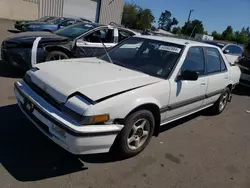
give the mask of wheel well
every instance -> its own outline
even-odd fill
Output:
[[[45,51],[51,52],[56,51],[60,51],[66,54],[69,58],[72,57],[72,53],[68,50],[64,48],[57,46],[50,46],[52,47],[48,47],[44,48],[47,50]]]
[[[140,110],[146,110],[150,111],[153,115],[155,119],[155,126],[154,135],[157,136],[159,135],[160,131],[160,124],[161,118],[160,111],[159,107],[155,104],[151,103],[147,104],[144,104],[140,106],[137,107],[130,112],[126,117],[127,117],[133,113]]]
[[[231,92],[233,89],[233,85],[231,84],[230,84],[226,87],[230,89]]]

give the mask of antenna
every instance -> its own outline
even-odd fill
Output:
[[[97,37],[102,44],[104,48],[106,54],[110,62],[110,63],[114,64],[110,56],[109,55],[108,51],[107,53],[107,48],[106,47],[98,35]]]
[[[191,34],[190,33],[189,40],[193,34],[194,31],[196,27],[195,25],[194,27]]]

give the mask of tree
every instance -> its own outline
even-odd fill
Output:
[[[226,29],[226,30],[223,31],[222,36],[224,40],[232,41],[234,39],[234,35],[232,26],[228,26]]]
[[[171,18],[172,15],[170,11],[166,10],[163,12],[162,12],[160,17],[158,21],[158,27],[161,29],[168,31],[170,31],[172,26],[177,25],[179,23],[177,19],[175,18]]]
[[[155,18],[154,17],[151,10],[149,9],[144,9],[139,6],[135,4],[130,3],[126,3],[124,6],[123,14],[122,19],[122,25],[129,28],[142,30],[145,29],[151,29],[153,23]]]
[[[181,27],[174,27],[172,30],[173,35],[174,34],[181,35],[182,34],[181,29]]]
[[[184,26],[182,28],[182,34],[193,37],[196,35],[194,34],[204,34],[204,27],[202,21],[196,19],[191,22],[186,22]]]
[[[243,27],[241,31],[242,32],[236,31],[234,34],[234,41],[235,41],[240,44],[247,44],[248,40],[248,36],[247,29],[246,29]]]
[[[246,32],[249,38],[250,38],[250,28],[248,26],[246,29]]]
[[[222,35],[216,31],[214,31],[213,30],[212,35],[214,38],[214,39],[221,40],[223,39]]]
[[[151,29],[152,27],[152,23],[153,23],[155,18],[154,17],[151,10],[150,9],[146,9],[138,8],[137,18],[136,25],[136,29],[141,29],[139,30],[147,29]]]
[[[126,3],[124,6],[122,20],[122,25],[126,26],[124,27],[132,28],[136,25],[137,19],[137,6],[134,4],[132,4]],[[134,29],[136,29],[135,27]]]

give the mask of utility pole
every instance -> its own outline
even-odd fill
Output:
[[[193,9],[189,11],[189,14],[187,22],[188,24],[190,21],[190,19],[191,15],[194,10],[195,9]]]

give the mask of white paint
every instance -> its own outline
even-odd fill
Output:
[[[31,66],[33,67],[37,62],[37,51],[38,45],[39,43],[42,38],[43,37],[37,37],[33,43],[31,57]]]
[[[219,48],[213,47],[218,49],[225,61],[228,72],[201,77],[196,81],[180,81],[177,83],[175,79],[179,73],[190,47],[197,46],[212,46],[201,43],[191,42],[185,45],[185,48],[171,76],[168,80],[157,78],[146,74],[121,67],[114,64],[108,63],[97,58],[89,58],[62,60],[60,62],[54,61],[49,63],[36,65],[40,69],[34,72],[30,71],[27,72],[30,76],[34,84],[39,87],[43,88],[45,84],[48,86],[46,92],[52,97],[58,101],[65,102],[67,107],[76,112],[85,116],[92,116],[98,114],[109,114],[111,121],[98,125],[81,125],[71,118],[58,110],[38,95],[32,90],[22,81],[18,81],[17,84],[22,93],[28,97],[34,105],[38,107],[51,118],[59,122],[73,131],[80,133],[89,133],[115,131],[120,131],[125,125],[113,124],[112,120],[119,118],[124,118],[134,109],[144,104],[153,104],[160,108],[168,106],[223,89],[230,84],[235,84],[239,83],[240,73],[238,66],[230,66],[228,62]],[[77,137],[67,134],[65,138],[58,138],[48,135],[47,136],[59,145],[73,153],[82,154],[107,152],[115,140],[116,135],[112,135],[91,137]],[[175,120],[213,105],[219,97],[219,95],[187,105],[161,114],[161,124]],[[122,94],[117,95],[98,103],[92,105],[86,103],[81,95],[68,99],[71,94],[78,92],[94,101],[121,92]],[[165,36],[163,41],[170,43],[175,41],[179,44],[184,42],[179,39],[169,39]],[[158,42],[162,37],[154,37],[153,35],[152,39],[157,38]],[[35,122],[26,114],[36,126]],[[141,36],[145,38],[151,38],[147,36]],[[128,91],[123,93],[121,91]]]

